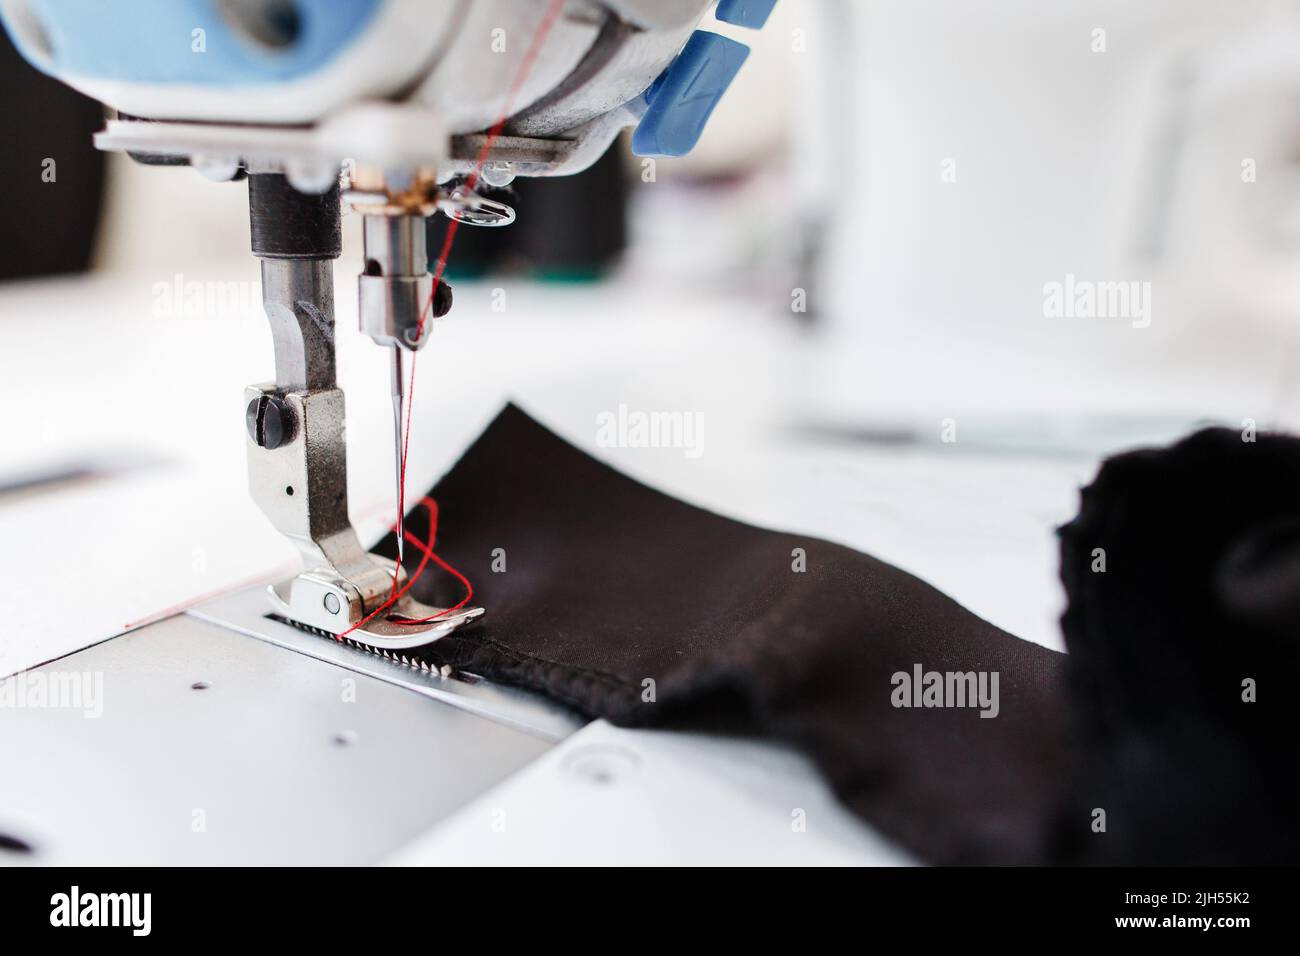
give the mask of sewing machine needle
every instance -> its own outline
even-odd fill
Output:
[[[403,348],[394,344],[391,380],[391,391],[394,416],[395,465],[397,515],[396,530],[398,565],[402,565],[404,557],[404,526],[402,478],[403,474],[403,414],[405,394],[405,378],[403,372]]]

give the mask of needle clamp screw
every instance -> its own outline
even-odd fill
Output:
[[[294,422],[293,412],[287,403],[275,396],[263,395],[249,403],[246,412],[246,423],[250,437],[258,446],[271,450],[282,446],[292,438]]]

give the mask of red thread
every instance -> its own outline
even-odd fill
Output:
[[[427,623],[454,612],[467,605],[473,598],[473,588],[467,577],[433,551],[436,538],[439,513],[436,501],[426,495],[420,502],[429,512],[430,527],[427,543],[420,541],[410,530],[405,530],[404,538],[421,552],[422,558],[416,570],[396,594],[396,598],[391,597],[388,601],[337,636],[338,640],[367,623],[384,611],[409,591],[418,577],[422,574],[430,560],[458,579],[466,589],[466,595],[456,604],[428,617],[417,619],[390,619],[392,623],[407,626]]]
[[[431,547],[419,546],[423,556],[416,570],[408,579],[406,584],[399,589],[395,587],[393,592],[387,600],[376,609],[336,636],[336,640],[340,640],[348,634],[361,627],[386,610],[407,593],[424,570],[431,559],[432,554]],[[432,499],[426,496],[421,502],[430,512],[430,546],[435,539],[438,516],[437,503]],[[395,571],[394,578],[395,583],[398,576]]]
[[[431,546],[421,542],[408,531],[405,536],[407,541],[421,551],[424,555],[456,578],[464,585],[466,592],[465,596],[456,604],[427,617],[418,619],[390,619],[392,623],[407,626],[427,623],[454,612],[469,604],[473,596],[473,588],[467,577],[431,550]]]
[[[513,109],[514,101],[532,69],[543,43],[563,9],[566,0],[551,0],[518,70],[498,118],[489,131],[476,158],[474,167],[466,180],[466,188],[471,191],[477,182],[487,158]],[[390,607],[406,593],[423,572],[430,560],[458,578],[467,588],[467,596],[456,605],[428,618],[396,622],[403,624],[425,623],[466,605],[472,597],[473,589],[467,578],[436,555],[433,550],[436,521],[436,504],[426,497],[431,515],[431,531],[428,546],[422,544],[406,531],[403,536],[421,551],[422,559],[404,587],[398,591],[398,575],[394,573],[393,588],[388,599],[376,610],[340,635],[340,639]],[[405,515],[405,484],[414,397],[417,351],[411,357],[399,485],[399,514]],[[435,268],[430,296],[422,309],[417,328],[417,340],[422,334],[460,223],[454,217],[449,223]]]

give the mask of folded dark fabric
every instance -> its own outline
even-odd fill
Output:
[[[425,651],[435,662],[539,691],[620,725],[666,725],[728,719],[806,750],[849,807],[924,860],[940,863],[1019,863],[1045,860],[1049,824],[1065,774],[1063,656],[1014,637],[981,619],[921,580],[870,556],[809,536],[759,529],[695,508],[633,481],[577,450],[510,405],[431,492],[439,505],[438,552],[470,578],[486,617]],[[420,599],[442,605],[460,600],[459,584],[447,575],[429,574],[416,584]],[[423,540],[428,518],[413,510],[408,527]]]
[[[1062,623],[1069,653],[1069,686],[1075,714],[1072,750],[1079,756],[1061,813],[1057,859],[1110,864],[1236,864],[1300,862],[1300,825],[1296,820],[1300,775],[1295,756],[1295,689],[1300,678],[1300,440],[1214,428],[1196,434],[1168,449],[1131,452],[1109,460],[1083,495],[1080,515],[1061,530],[1062,577],[1070,601]]]

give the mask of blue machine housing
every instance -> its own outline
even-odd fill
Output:
[[[132,0],[128,3],[109,3],[104,0],[26,0],[33,24],[5,24],[23,56],[47,74],[156,85],[251,86],[286,81],[314,72],[332,62],[358,38],[387,0],[294,0],[293,4],[267,3],[255,14],[233,15],[215,0]],[[40,40],[32,43],[33,29]]]

